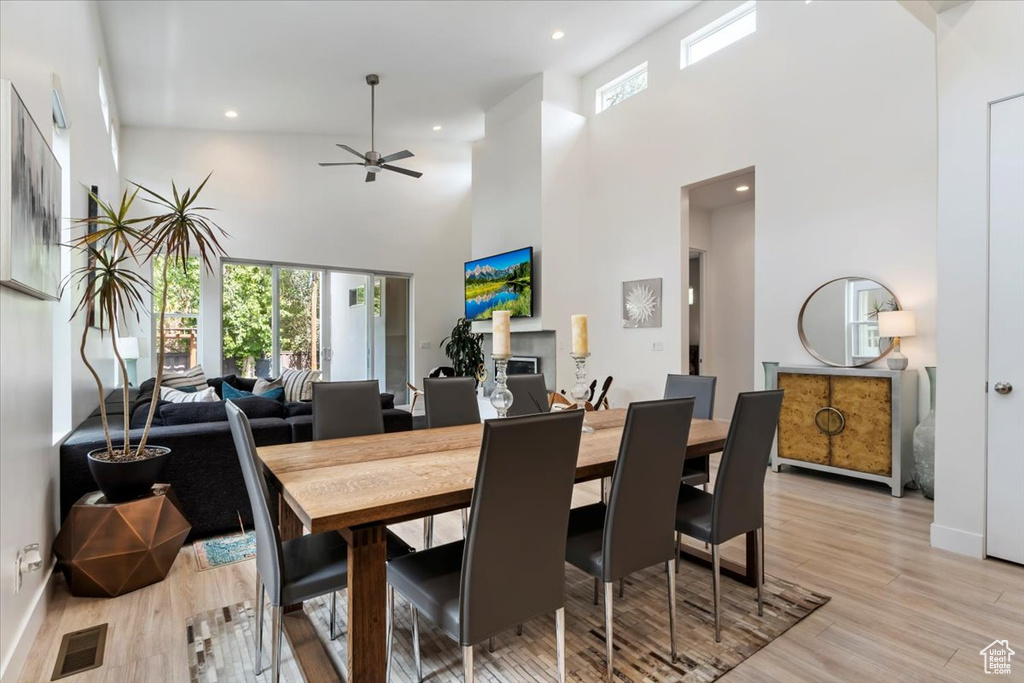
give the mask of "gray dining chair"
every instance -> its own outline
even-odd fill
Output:
[[[426,418],[428,428],[437,428],[481,423],[476,391],[477,381],[471,377],[428,377],[423,380]],[[424,519],[423,540],[424,548],[432,547],[434,518],[431,516]],[[468,524],[468,511],[462,510],[462,524],[464,535]]]
[[[274,522],[269,508],[270,493],[263,474],[263,469],[256,457],[256,447],[248,419],[234,403],[227,401],[225,405],[232,435],[253,513],[257,551],[256,561],[257,575],[256,584],[258,596],[255,666],[256,676],[262,673],[262,639],[265,599],[269,598],[272,610],[271,645],[271,683],[277,683],[280,678],[280,668],[283,607],[331,593],[330,638],[336,639],[336,594],[347,585],[347,545],[342,537],[334,531],[306,535],[286,541],[281,540],[278,526]],[[398,537],[388,531],[387,538],[387,554],[389,559],[409,554],[413,550]]]
[[[508,412],[508,417],[513,417],[550,412],[550,407],[544,374],[517,374],[508,376],[507,385],[513,396],[513,403]]]
[[[314,441],[384,433],[384,428],[378,380],[361,381],[315,382],[312,386],[312,428]]]
[[[607,672],[607,681],[613,681],[613,584],[632,573],[664,562],[667,570],[671,659],[674,663],[677,657],[675,630],[676,613],[674,516],[685,452],[678,444],[687,442],[694,405],[694,398],[684,398],[632,403],[628,409],[610,489],[608,504],[598,503],[571,510],[565,560],[594,577],[595,605],[597,600],[599,583],[604,583]]]
[[[410,600],[417,681],[423,679],[419,643],[419,614],[425,615],[461,646],[466,683],[473,682],[473,646],[539,615],[555,612],[558,681],[565,682],[565,625],[564,621],[566,533],[583,421],[583,411],[563,411],[546,414],[486,421],[474,485],[467,538],[394,560],[387,566],[389,609],[393,616],[395,590]],[[389,630],[389,662],[394,634]]]
[[[712,376],[686,375],[668,374],[663,398],[695,397],[696,401],[693,417],[698,419],[713,420],[716,384],[717,378]],[[706,492],[710,481],[710,456],[686,460],[684,466],[682,480],[686,485],[702,487]]]
[[[691,486],[680,485],[676,516],[676,531],[711,545],[712,555],[714,617],[716,642],[721,642],[720,597],[720,545],[732,538],[755,531],[756,547],[753,555],[756,563],[758,614],[763,616],[763,529],[764,483],[768,460],[778,423],[783,394],[781,390],[739,393],[717,473],[713,495]]]

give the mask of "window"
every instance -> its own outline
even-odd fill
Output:
[[[360,285],[359,286],[349,290],[349,307],[361,306],[365,304],[366,285]],[[375,316],[379,317],[381,313],[381,282],[378,278],[374,284],[374,310]]]
[[[115,171],[119,171],[119,151],[116,133],[112,125],[110,130],[111,142],[111,149],[115,170]]]
[[[100,67],[98,73],[98,87],[100,104],[104,123],[107,131],[110,132],[111,128],[111,122],[110,117],[108,96],[102,71],[102,67]]]
[[[895,308],[895,302],[888,298],[888,292],[871,280],[852,280],[847,283],[847,290],[848,360],[851,365],[876,358],[880,354],[877,312]]]
[[[745,3],[683,40],[681,44],[681,68],[688,66],[756,31],[756,3],[752,0]]]
[[[164,348],[165,352],[164,371],[180,371],[198,365],[198,347],[200,311],[200,263],[198,257],[188,257],[184,268],[169,266],[167,273],[168,287],[165,318]],[[159,338],[160,295],[162,296],[164,256],[158,255],[153,259],[154,313],[154,340]]]
[[[647,88],[648,80],[648,66],[646,61],[598,89],[596,95],[596,106],[595,113],[599,113],[639,93]]]
[[[273,376],[273,340],[272,331],[273,309],[273,272],[270,266],[227,263],[223,265],[222,296],[222,375],[234,374],[246,377],[261,377],[268,378]]]

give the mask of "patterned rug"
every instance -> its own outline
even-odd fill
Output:
[[[662,681],[705,682],[715,680],[775,639],[831,598],[771,576],[766,576],[764,618],[758,617],[755,590],[723,576],[722,615],[722,643],[714,642],[710,571],[684,562],[677,579],[677,640],[680,658],[673,665],[668,651],[668,616],[665,571],[654,568],[635,574],[626,581],[625,597],[615,599],[616,676],[621,682]],[[255,612],[249,601],[196,615],[186,620],[191,682],[263,682],[269,679],[269,671],[257,677],[253,672]],[[488,653],[486,645],[476,647],[475,663],[478,680],[490,682],[556,680],[554,615],[528,621],[520,638],[514,629],[498,636],[494,653]],[[567,565],[566,643],[567,680],[590,683],[604,678],[603,606],[594,606],[592,578]],[[461,649],[425,619],[420,618],[424,679],[432,683],[462,681]],[[409,603],[397,594],[392,681],[414,681]],[[329,641],[329,597],[305,603],[305,609],[340,672],[345,670],[346,644],[344,634],[335,641]],[[282,655],[282,681],[301,681],[285,637]],[[269,666],[269,610],[264,639],[264,666]],[[344,591],[338,602],[340,623],[346,623]]]
[[[196,556],[198,571],[205,571],[213,568],[236,563],[251,559],[256,556],[256,543],[255,532],[250,531],[244,534],[238,533],[194,541],[193,546]]]

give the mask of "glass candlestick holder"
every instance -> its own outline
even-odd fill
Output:
[[[590,353],[584,354],[570,354],[574,361],[576,368],[575,372],[576,382],[571,391],[571,397],[576,400],[577,408],[586,412],[586,404],[588,391],[588,387],[586,382],[587,376],[586,363]],[[584,416],[582,431],[586,433],[593,433],[594,429],[588,425]]]
[[[503,418],[507,417],[509,408],[512,406],[514,399],[512,392],[507,388],[507,367],[511,355],[492,355],[495,365],[495,387],[490,397],[490,401],[497,413],[499,418]]]

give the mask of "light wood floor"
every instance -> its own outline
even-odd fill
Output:
[[[832,601],[721,679],[730,683],[772,681],[949,681],[986,680],[979,651],[995,639],[1007,639],[1018,654],[1011,675],[1002,680],[1024,681],[1024,568],[1003,562],[974,560],[928,547],[933,505],[916,492],[908,492],[903,499],[892,498],[885,487],[785,469],[777,474],[768,471],[766,485],[766,571],[832,597]],[[184,624],[187,615],[254,598],[254,570],[252,561],[198,573],[192,548],[185,547],[166,581],[113,600],[69,598],[62,579],[56,579],[55,599],[21,677],[25,681],[49,681],[62,634],[105,622],[110,626],[104,667],[64,681],[140,682],[187,681]],[[456,538],[461,531],[457,512],[438,517],[436,531],[438,542]],[[394,528],[413,545],[419,545],[421,525],[412,521]],[[597,499],[596,482],[577,487],[577,505]],[[724,555],[742,561],[742,543],[732,542]]]

